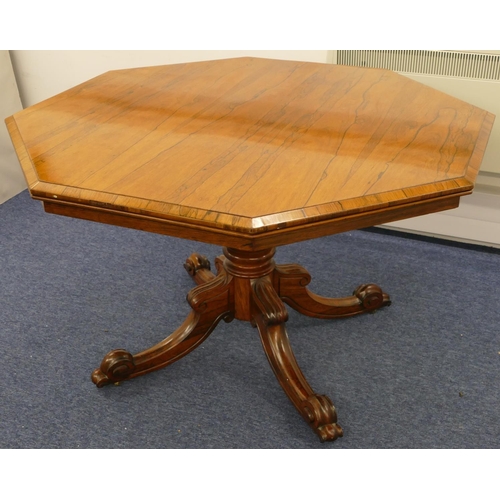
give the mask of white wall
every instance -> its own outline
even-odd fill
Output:
[[[9,116],[22,109],[21,103],[18,92],[9,54],[8,50],[0,51],[0,127],[0,204],[6,201],[22,191],[26,188],[25,180],[6,127],[4,123],[4,119]]]
[[[122,51],[104,50],[100,51],[55,51],[13,50],[11,54],[13,64],[23,105],[26,107],[41,101],[109,70],[216,59],[249,56],[316,62],[330,62],[333,52],[324,50],[251,50],[247,51],[241,50],[234,51],[228,50],[219,51],[211,50],[195,50]]]

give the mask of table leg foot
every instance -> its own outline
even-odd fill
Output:
[[[91,380],[96,386],[100,388],[111,383],[117,383],[128,378],[130,374],[134,372],[135,366],[133,356],[128,351],[121,349],[118,349],[111,351],[104,357],[99,368],[94,370],[91,376]]]
[[[214,279],[215,275],[210,271],[211,267],[208,258],[198,253],[194,253],[185,261],[184,267],[188,273],[193,279],[197,284],[205,283]]]
[[[176,361],[187,354],[201,344],[209,335],[222,318],[229,322],[233,316],[232,294],[230,284],[231,278],[224,273],[211,281],[197,286],[189,293],[187,298],[192,310],[182,325],[174,332],[161,342],[149,349],[134,355],[122,349],[114,350],[105,356],[99,368],[92,373],[92,381],[99,387],[133,378],[164,367]]]
[[[311,280],[311,276],[302,266],[294,264],[276,266],[274,273],[274,285],[283,301],[302,314],[312,317],[328,319],[340,318],[374,311],[382,307],[389,306],[391,302],[389,295],[383,292],[378,285],[372,284],[360,285],[351,296],[340,298],[329,298],[318,295],[310,291],[307,287]]]
[[[264,350],[277,379],[292,403],[322,441],[332,441],[343,435],[343,431],[337,423],[337,416],[335,408],[330,399],[326,396],[316,394],[309,385],[298,365],[290,344],[284,323],[287,319],[287,313],[284,305],[277,294],[269,277],[264,277],[254,282],[252,288],[253,297],[256,308],[254,320],[259,332]]]

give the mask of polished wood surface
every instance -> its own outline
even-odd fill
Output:
[[[492,114],[389,71],[264,59],[242,58],[109,72],[7,118],[7,125],[33,198],[41,200],[47,212],[216,244],[224,247],[213,272],[206,257],[193,253],[183,265],[197,285],[186,297],[192,310],[182,325],[158,344],[135,355],[121,348],[108,353],[91,377],[98,387],[134,378],[174,363],[204,342],[221,319],[249,321],[258,331],[271,368],[290,401],[323,442],[343,436],[334,405],[328,397],[314,392],[298,365],[285,328],[288,317],[285,303],[303,314],[322,319],[345,318],[387,307],[391,297],[374,283],[358,286],[350,297],[326,298],[309,291],[310,274],[298,264],[275,265],[276,246],[457,207],[460,197],[472,191],[494,119]]]
[[[285,243],[336,232],[345,217],[350,217],[351,229],[444,209],[437,200],[443,197],[454,198],[445,208],[458,205],[458,197],[471,192],[493,122],[492,114],[390,71],[321,64],[249,58],[225,60],[111,71],[14,115],[6,120],[33,197],[63,205],[49,210],[60,213],[81,208],[81,216],[106,222],[107,217],[122,213],[122,224],[147,230],[146,217],[164,227],[162,233],[175,235],[179,224],[184,225],[189,238],[215,242],[219,230],[240,234],[240,248],[255,248],[284,243],[259,240],[258,235],[300,226],[300,231],[290,231]],[[317,235],[307,226],[319,223],[324,225]]]

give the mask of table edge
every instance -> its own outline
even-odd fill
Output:
[[[77,205],[97,210],[111,210],[130,218],[148,217],[156,221],[176,226],[183,225],[190,230],[197,229],[204,233],[210,232],[239,235],[245,239],[286,229],[295,230],[321,223],[334,225],[336,220],[348,217],[360,217],[382,211],[426,201],[430,203],[440,199],[452,196],[462,196],[470,193],[486,147],[494,116],[487,112],[481,132],[481,136],[471,156],[471,174],[464,177],[453,178],[445,181],[355,198],[268,215],[256,217],[248,217],[187,207],[155,201],[77,188],[40,181],[16,123],[14,116],[7,117],[5,121],[26,180],[31,197],[40,201],[60,204]]]

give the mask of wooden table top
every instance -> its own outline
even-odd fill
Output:
[[[73,208],[73,215],[102,220],[106,213],[135,228],[123,217],[163,224],[167,235],[182,227],[201,233],[192,239],[221,242],[206,235],[232,235],[246,241],[285,230],[289,235],[301,228],[324,227],[321,235],[345,230],[340,222],[349,219],[353,228],[458,206],[458,197],[472,191],[494,119],[490,113],[390,71],[333,65],[252,58],[232,59],[111,71],[15,114],[6,121],[32,196],[45,202],[46,210],[64,213],[64,206]],[[90,209],[102,211],[100,216],[87,216]]]

